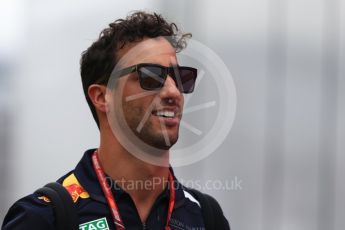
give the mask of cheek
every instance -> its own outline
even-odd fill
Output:
[[[183,94],[182,94],[180,102],[180,107],[182,111],[183,114],[184,106],[184,98]]]
[[[126,107],[130,107],[134,108],[135,107],[140,108],[146,112],[146,110],[150,109],[154,103],[154,99],[156,98],[157,94],[156,92],[151,91],[147,91],[141,88],[139,82],[140,81],[133,80],[129,80],[123,85],[122,96],[122,101],[123,105],[126,105]]]
[[[142,108],[137,105],[138,104],[132,103],[124,103],[122,109],[124,116],[127,122],[132,122],[138,120],[137,118],[142,117],[143,117],[143,112]]]

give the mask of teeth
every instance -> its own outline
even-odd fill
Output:
[[[157,111],[156,115],[159,116],[171,118],[175,117],[175,112],[171,111]]]

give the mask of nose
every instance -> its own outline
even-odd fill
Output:
[[[164,85],[160,91],[160,96],[163,100],[165,98],[170,98],[175,100],[180,101],[182,97],[182,94],[178,88],[176,84],[176,83],[173,78],[168,75],[164,84]]]

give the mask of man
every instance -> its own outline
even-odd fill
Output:
[[[180,35],[175,24],[169,24],[160,15],[137,12],[124,19],[117,20],[103,30],[98,40],[81,55],[81,73],[84,92],[91,111],[100,131],[100,144],[98,148],[87,151],[75,169],[58,180],[70,194],[77,211],[79,229],[205,229],[204,205],[194,196],[192,191],[182,186],[175,177],[169,163],[171,146],[177,142],[184,100],[183,93],[193,93],[197,70],[191,67],[178,66],[176,52],[184,48],[188,34]],[[57,212],[50,198],[36,192],[14,203],[4,220],[3,229],[56,229]],[[217,220],[222,229],[229,229],[228,223],[220,210]]]

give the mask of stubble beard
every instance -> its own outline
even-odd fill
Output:
[[[143,108],[133,105],[129,102],[123,104],[123,110],[126,122],[128,126],[135,135],[141,140],[148,145],[157,149],[164,150],[168,150],[177,142],[178,138],[179,129],[177,129],[177,132],[168,136],[169,142],[166,139],[163,133],[167,131],[162,127],[155,128],[150,117],[154,115],[150,114],[148,118],[144,123],[141,130],[137,130],[144,117],[146,112]]]

